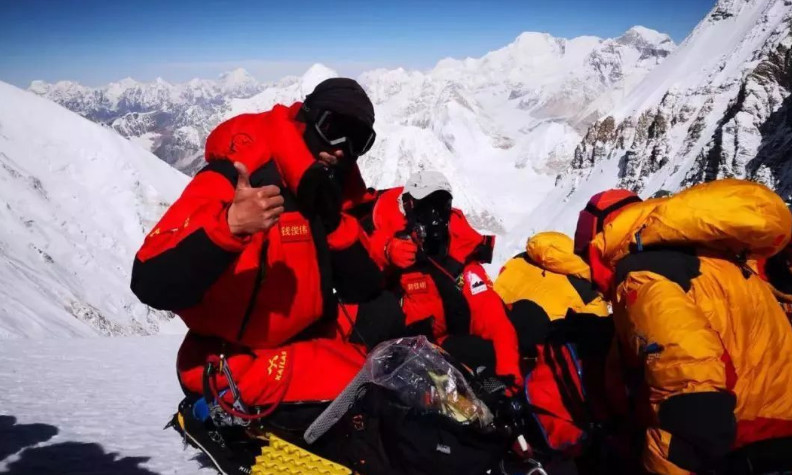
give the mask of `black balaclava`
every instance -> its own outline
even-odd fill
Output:
[[[300,115],[300,119],[307,123],[303,136],[306,145],[314,157],[318,157],[320,152],[332,153],[340,147],[327,144],[319,135],[312,123],[317,120],[320,113],[327,110],[356,119],[369,127],[373,127],[375,118],[373,104],[362,87],[355,80],[347,78],[331,78],[320,83],[305,99]],[[335,179],[342,183],[344,179],[349,173],[358,157],[353,155],[349,147],[341,147],[344,152],[344,159],[340,160],[333,173]]]
[[[432,193],[420,200],[416,200],[407,195],[412,204],[406,210],[408,222],[413,226],[418,238],[421,242],[423,251],[428,257],[437,258],[443,258],[449,254],[450,236],[449,225],[452,208],[452,195],[446,191],[440,190]]]

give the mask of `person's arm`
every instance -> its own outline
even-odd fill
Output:
[[[639,275],[630,274],[622,285],[619,294],[625,296],[628,314],[632,329],[627,342],[629,352],[644,361],[645,381],[649,388],[650,402],[656,414],[657,425],[648,429],[644,465],[650,471],[661,473],[676,473],[681,469],[697,472],[705,470],[728,453],[736,435],[736,423],[734,413],[736,399],[732,391],[736,376],[730,358],[718,336],[702,312],[677,284],[651,272],[640,272]],[[677,467],[669,466],[668,460]]]
[[[365,302],[374,298],[383,290],[384,278],[381,269],[376,262],[372,254],[371,243],[355,217],[342,212],[338,227],[328,237],[334,286],[342,302],[349,303],[358,303]]]
[[[517,334],[507,315],[505,306],[498,294],[493,289],[492,284],[483,267],[479,264],[474,263],[466,266],[463,274],[464,282],[462,291],[469,305],[471,313],[470,330],[472,334],[491,341],[495,349],[496,361],[495,373],[501,376],[512,376],[517,387],[522,385],[523,378],[519,366],[519,350]]]
[[[175,311],[195,305],[250,241],[250,234],[267,230],[275,224],[283,209],[283,200],[276,186],[251,188],[246,168],[240,164],[236,166],[228,161],[216,161],[199,172],[187,186],[179,199],[173,204],[146,238],[134,261],[132,273],[131,288],[141,302],[158,309]]]
[[[398,190],[389,190],[380,192],[371,208],[370,216],[366,218],[368,225],[362,227],[365,232],[366,246],[373,261],[384,271],[399,269],[404,269],[415,264],[418,247],[405,230],[406,221],[398,204]]]

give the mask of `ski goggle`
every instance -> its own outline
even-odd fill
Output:
[[[447,227],[449,222],[452,209],[452,197],[447,191],[440,191],[433,193],[421,200],[417,200],[414,204],[414,211],[416,219],[418,222],[428,227]]]
[[[331,146],[346,147],[351,154],[357,157],[364,154],[370,150],[376,138],[376,134],[373,129],[361,121],[351,117],[326,110],[319,114],[318,119],[314,122],[314,126],[321,139]]]

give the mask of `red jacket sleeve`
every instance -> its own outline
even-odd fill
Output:
[[[381,229],[375,229],[371,234],[367,235],[367,242],[369,251],[372,259],[381,269],[388,269],[391,265],[387,257],[386,248],[390,241],[395,236],[395,232]]]
[[[401,187],[384,191],[377,197],[371,212],[371,230],[367,234],[367,247],[372,258],[379,267],[384,270],[391,268],[391,264],[387,256],[386,247],[396,234],[405,229],[406,221],[400,206]]]
[[[229,162],[223,161],[211,164],[196,175],[146,238],[134,261],[131,286],[133,291],[143,303],[156,308],[174,311],[196,305],[203,295],[228,267],[249,242],[250,238],[241,238],[231,234],[227,221],[227,209],[233,199],[234,189],[226,175],[234,166]]]
[[[462,290],[471,310],[471,334],[492,341],[495,349],[496,359],[496,374],[504,376],[514,376],[516,385],[521,386],[523,379],[519,366],[519,354],[517,334],[515,330],[507,316],[505,307],[501,299],[494,290],[492,284],[483,267],[477,263],[467,265],[463,274],[464,281]]]

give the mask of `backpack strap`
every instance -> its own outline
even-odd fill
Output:
[[[596,299],[599,295],[590,281],[568,274],[567,279],[578,294],[585,305],[587,305]]]
[[[597,225],[596,233],[603,231],[604,221],[607,216],[613,212],[623,207],[633,203],[642,201],[641,197],[635,196],[628,196],[623,199],[618,201],[603,209],[599,209],[595,204],[589,202],[583,210],[596,217],[596,227]]]
[[[689,291],[692,285],[692,280],[700,275],[700,262],[693,249],[684,247],[659,247],[645,249],[641,252],[632,252],[620,260],[616,266],[616,284],[623,282],[631,272],[648,271],[658,274],[673,282],[677,283],[685,292]]]

